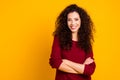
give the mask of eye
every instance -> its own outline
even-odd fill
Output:
[[[80,19],[76,18],[75,17],[75,21],[78,21]]]
[[[68,18],[67,21],[71,21],[72,20]]]

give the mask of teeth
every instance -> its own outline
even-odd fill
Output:
[[[74,29],[77,27],[73,26],[70,28]]]

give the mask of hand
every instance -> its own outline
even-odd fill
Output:
[[[93,63],[95,61],[90,57],[88,57],[83,64],[88,64],[86,65]]]

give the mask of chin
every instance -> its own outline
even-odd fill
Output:
[[[71,31],[72,33],[76,33],[78,31]]]

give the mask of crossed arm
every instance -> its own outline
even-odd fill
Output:
[[[55,37],[53,43],[51,55],[50,62],[50,66],[51,64],[52,68],[56,68],[62,71],[69,73],[80,74],[91,75],[94,71],[96,66],[94,61],[93,58],[93,54],[91,51],[90,53],[86,55],[86,59],[83,64],[77,63],[66,59],[62,59],[61,54],[61,49],[60,48],[58,39]]]
[[[94,62],[94,60],[90,57],[88,57],[83,64],[77,63],[66,59],[62,59],[62,63],[60,65],[58,69],[65,72],[77,74],[83,74],[84,73],[85,65],[88,65]]]

